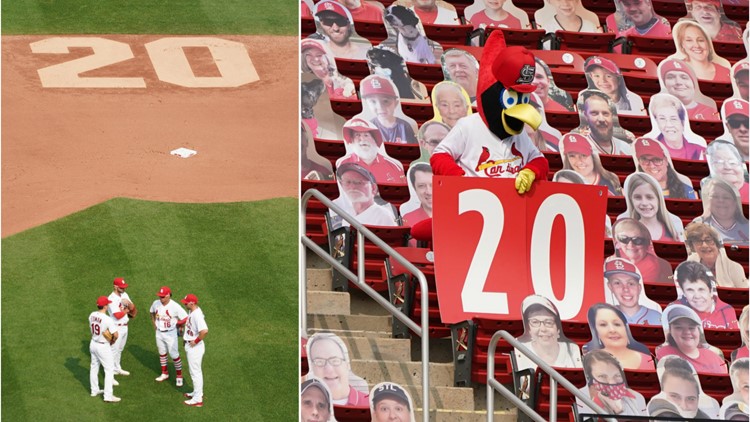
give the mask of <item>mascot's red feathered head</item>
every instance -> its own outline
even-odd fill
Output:
[[[480,65],[477,87],[477,101],[478,111],[482,119],[492,133],[502,139],[521,133],[525,123],[536,130],[542,122],[541,115],[529,104],[530,94],[536,89],[532,83],[535,72],[535,60],[533,54],[524,47],[517,46],[507,47],[501,31],[493,31],[485,44]]]

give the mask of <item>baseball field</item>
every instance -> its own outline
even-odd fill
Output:
[[[286,421],[296,419],[298,375],[297,290],[297,88],[297,4],[292,0],[190,0],[179,2],[65,0],[22,0],[2,2],[2,390],[2,419],[11,421],[58,420],[173,419]],[[203,365],[204,408],[185,407],[181,393],[193,391],[183,351],[185,387],[175,387],[172,362],[169,380],[158,384],[159,360],[148,310],[162,285],[170,286],[176,301],[189,292],[197,295],[209,328]],[[140,312],[131,322],[121,365],[132,374],[119,377],[115,393],[123,401],[113,404],[89,396],[90,333],[86,323],[97,296],[110,294],[114,277],[123,277],[130,285],[127,291]],[[186,159],[170,154],[176,148],[188,148],[198,153]]]

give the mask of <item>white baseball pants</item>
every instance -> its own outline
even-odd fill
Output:
[[[203,401],[203,386],[202,361],[205,351],[205,342],[203,341],[192,347],[189,342],[185,343],[186,356],[188,361],[190,377],[192,378],[193,388],[192,398],[194,401],[201,402]]]
[[[104,368],[105,377],[104,378],[104,399],[109,401],[113,396],[114,366],[114,362],[111,345],[105,342],[100,343],[92,340],[90,343],[91,363],[90,372],[90,385],[92,394],[99,392],[99,381],[98,377],[100,365]]]
[[[157,330],[156,333],[156,342],[158,351],[160,355],[164,355],[168,353],[173,360],[179,357],[178,341],[177,330],[173,328],[172,330],[164,332]]]
[[[121,359],[123,351],[127,341],[128,333],[128,325],[118,325],[118,331],[119,335],[117,341],[112,345],[112,349],[114,361],[114,366],[115,370],[121,370]]]

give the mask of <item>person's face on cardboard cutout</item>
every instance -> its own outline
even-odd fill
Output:
[[[719,250],[713,238],[709,235],[705,233],[701,238],[691,242],[691,247],[698,255],[701,263],[715,263],[719,256]]]
[[[545,345],[556,345],[560,336],[555,316],[551,312],[544,310],[539,310],[529,314],[527,324],[530,336],[533,342],[539,347],[545,347]]]
[[[699,401],[699,391],[696,384],[674,376],[667,376],[662,386],[662,390],[665,394],[667,400],[678,407],[683,412],[689,412],[687,413],[697,412]]]
[[[465,54],[458,54],[454,55],[445,56],[444,61],[444,66],[448,72],[451,81],[455,82],[462,86],[468,93],[475,92],[478,78],[478,68],[476,63]]]
[[[374,95],[370,95],[365,98],[366,103],[375,114],[379,121],[383,124],[388,124],[389,127],[391,122],[395,117],[395,111],[399,103],[398,98],[382,94],[376,94]]]
[[[735,218],[736,207],[737,207],[735,198],[731,193],[727,192],[723,185],[716,184],[710,197],[710,214],[715,218],[721,221],[727,220]]]
[[[421,147],[427,151],[429,156],[432,156],[433,152],[435,148],[447,135],[449,131],[443,125],[437,124],[430,124],[423,132],[423,138],[419,142]]]
[[[433,174],[429,172],[419,171],[415,171],[414,187],[422,207],[427,210],[431,210],[433,205],[432,194],[432,185],[433,187],[432,178]]]
[[[542,102],[546,101],[548,97],[548,92],[550,84],[549,79],[545,71],[542,66],[538,65],[535,68],[534,78],[532,83],[537,89],[533,92],[537,94]]]
[[[705,27],[720,25],[720,13],[716,6],[713,3],[693,0],[691,6],[691,14],[692,18]]]
[[[449,84],[447,85],[441,85],[438,92],[436,93],[437,107],[444,123],[448,124],[451,128],[455,125],[459,119],[467,115],[467,105],[462,93]]]
[[[323,380],[328,387],[334,400],[342,399],[349,396],[349,364],[344,358],[342,350],[336,342],[330,339],[321,339],[314,342],[310,350],[310,354],[309,359],[312,364],[312,371],[314,376]],[[357,172],[350,171],[341,176],[341,178],[355,174],[361,177]]]
[[[682,291],[689,305],[697,312],[709,312],[713,304],[713,296],[711,290],[706,281],[702,280],[686,280],[681,283]]]
[[[595,361],[591,366],[591,372],[594,379],[597,383],[606,384],[621,384],[625,381],[619,368],[611,362]]]
[[[624,257],[634,263],[638,263],[648,255],[649,242],[637,228],[626,225],[618,225],[615,229],[616,232],[613,237],[616,243],[616,247],[620,250]]]
[[[744,183],[744,169],[742,164],[733,153],[725,149],[721,148],[715,151],[711,156],[711,168],[716,172],[711,176],[716,176],[729,183],[736,186],[742,186]],[[745,132],[747,133],[747,128],[745,128]]]
[[[737,386],[739,391],[735,391],[740,393],[742,397],[745,404],[748,404],[750,393],[750,382],[749,378],[750,372],[745,369],[741,369],[737,371],[737,380],[738,378]]]
[[[377,186],[362,175],[355,171],[348,171],[341,176],[341,180],[340,182],[344,189],[344,193],[353,205],[360,204],[364,206],[370,205],[374,202],[374,198],[377,192]]]
[[[594,170],[593,156],[577,152],[573,152],[571,153],[565,153],[568,159],[573,170],[585,178],[591,176]]]
[[[647,0],[620,0],[620,3],[625,14],[636,26],[642,26],[649,22],[654,16],[651,3]]]
[[[374,409],[373,420],[376,422],[410,422],[410,413],[406,404],[405,404],[400,401],[388,398],[384,398],[378,402]]]
[[[668,162],[665,158],[659,157],[649,154],[644,154],[638,158],[638,160],[640,165],[643,169],[645,173],[649,174],[661,184],[667,181]]]
[[[648,183],[644,183],[633,189],[631,196],[631,200],[634,208],[641,217],[643,219],[655,218],[659,210],[659,197],[653,190],[652,186]]]
[[[605,349],[621,349],[627,347],[629,338],[625,325],[618,315],[613,311],[609,309],[599,309],[596,313],[595,320],[595,324],[597,335]]]
[[[685,354],[689,353],[691,354],[697,350],[701,342],[699,325],[694,321],[688,318],[681,318],[669,324],[669,333],[673,338],[678,349]]]
[[[576,9],[578,5],[579,1],[577,0],[549,0],[549,2],[555,9],[556,15],[561,16],[568,17],[572,17],[576,15]]]
[[[343,46],[349,42],[350,34],[349,26],[350,24],[346,16],[342,16],[334,13],[324,13],[320,18],[321,27],[325,35],[335,44]]]
[[[668,93],[673,95],[679,99],[684,104],[688,104],[693,101],[695,93],[695,86],[689,74],[678,70],[673,70],[666,73],[664,77],[664,83]]]
[[[352,137],[352,142],[350,146],[352,153],[356,154],[362,160],[369,164],[375,159],[379,152],[379,147],[376,140],[371,131],[354,131]]]
[[[617,273],[609,276],[608,281],[608,286],[614,295],[620,307],[625,308],[637,308],[639,305],[639,298],[641,287],[639,280],[629,275],[621,273]]]
[[[584,106],[584,118],[591,131],[591,135],[593,139],[598,141],[611,140],[613,133],[613,116],[607,101],[599,96],[593,95],[586,100]]]
[[[709,42],[700,29],[694,26],[690,26],[684,30],[682,40],[680,40],[680,45],[691,62],[702,62],[707,61],[710,52],[708,42]]]
[[[305,422],[320,421],[328,421],[330,414],[329,405],[323,392],[318,388],[314,386],[308,388],[301,394],[301,420]]]
[[[320,79],[327,78],[329,75],[329,63],[326,54],[322,51],[315,48],[308,48],[303,52],[304,60],[311,71]]]
[[[728,117],[726,124],[728,130],[736,147],[745,154],[748,154],[749,140],[749,122],[746,117],[739,115],[733,115]]]
[[[748,100],[750,93],[749,84],[749,80],[750,72],[746,71],[742,71],[737,74],[735,78],[740,97],[743,99]]]
[[[506,1],[507,0],[483,0],[486,9],[492,10],[493,11],[497,11],[502,10]]]
[[[589,88],[594,88],[598,89],[606,94],[611,98],[616,98],[619,94],[619,83],[618,76],[599,66],[595,66],[589,73],[590,76],[595,86]]]
[[[668,107],[661,107],[653,112],[659,130],[664,137],[665,141],[682,142],[684,129],[683,123],[679,117],[678,111],[673,107],[666,106]]]

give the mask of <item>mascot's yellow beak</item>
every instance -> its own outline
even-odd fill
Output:
[[[501,112],[503,127],[508,134],[513,135],[517,135],[523,130],[524,124],[527,124],[536,131],[542,122],[542,118],[538,111],[530,104],[518,104],[506,109]]]

